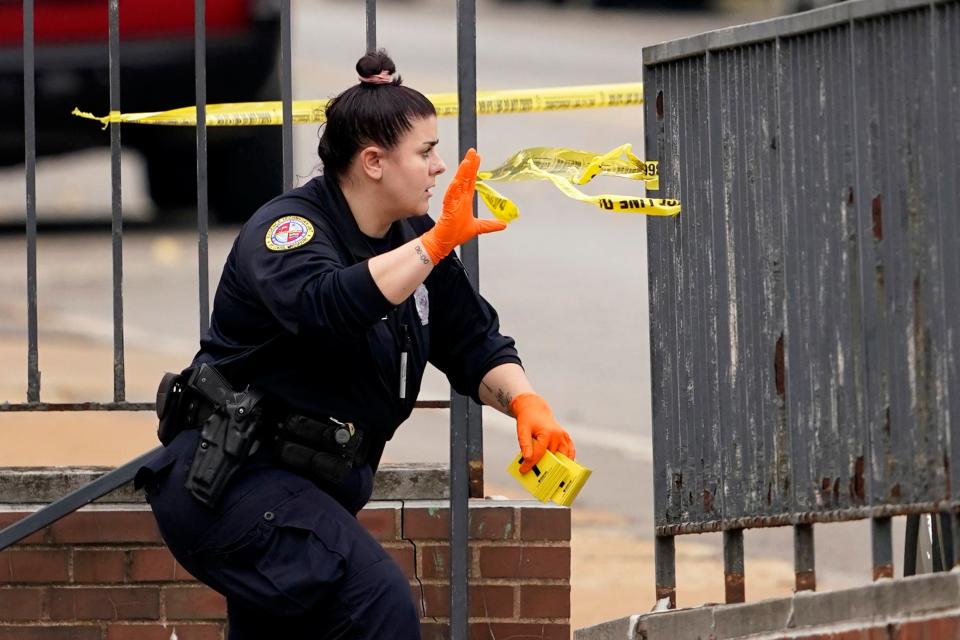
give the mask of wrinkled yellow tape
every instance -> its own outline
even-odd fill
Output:
[[[628,143],[603,154],[563,148],[536,147],[518,151],[498,168],[478,173],[477,194],[498,219],[509,222],[519,216],[519,209],[510,199],[498,193],[487,183],[529,180],[548,180],[569,198],[594,205],[605,211],[621,213],[640,213],[657,216],[673,216],[680,213],[680,203],[675,200],[645,198],[607,194],[593,196],[585,194],[574,186],[585,184],[600,174],[644,181],[647,189],[654,190],[659,186],[657,162],[639,160]],[[477,115],[537,112],[618,106],[635,106],[643,103],[643,86],[641,82],[565,87],[477,92]],[[206,105],[206,126],[282,125],[282,103],[273,101],[217,104]],[[74,108],[73,115],[101,122],[105,127],[112,123],[148,124],[174,126],[196,126],[196,106],[158,112],[122,113],[114,111],[102,118]],[[302,100],[293,102],[293,124],[325,123],[325,110],[329,100]],[[440,117],[458,115],[459,103],[457,93],[428,94]]]
[[[496,169],[478,172],[476,190],[481,199],[497,219],[508,223],[519,217],[519,209],[512,201],[492,188],[488,182],[513,182],[525,180],[548,180],[569,198],[594,205],[606,211],[621,213],[639,213],[656,216],[675,216],[681,212],[680,201],[605,194],[594,196],[585,194],[573,185],[584,185],[598,175],[604,175],[643,181],[647,189],[654,190],[659,188],[658,162],[640,160],[632,151],[632,145],[624,144],[604,154],[571,149],[541,147],[524,149],[514,154]]]

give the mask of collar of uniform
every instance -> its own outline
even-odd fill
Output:
[[[319,197],[329,215],[329,219],[350,252],[355,262],[360,262],[371,258],[375,253],[359,228],[346,200],[334,176],[325,172],[316,182]]]
[[[356,262],[361,262],[372,257],[377,254],[360,229],[334,176],[324,173],[317,181],[317,190],[326,210],[330,213],[330,221],[336,226],[337,230]],[[391,240],[390,247],[395,248],[412,239],[416,235],[406,220],[401,220],[392,224],[387,233]]]

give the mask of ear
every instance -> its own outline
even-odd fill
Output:
[[[384,152],[380,147],[371,145],[363,148],[358,155],[358,162],[359,166],[366,176],[374,180],[380,180],[383,173],[383,166]]]

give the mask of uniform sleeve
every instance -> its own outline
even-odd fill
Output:
[[[324,227],[314,225],[313,238],[299,246],[278,251],[269,249],[264,238],[273,220],[264,225],[253,225],[245,230],[244,245],[245,261],[250,270],[249,279],[256,294],[269,311],[287,331],[299,335],[325,331],[343,337],[360,335],[395,306],[386,299],[372,278],[367,261],[345,267]]]
[[[470,284],[465,269],[455,254],[451,254],[440,263],[426,282],[430,297],[430,362],[445,373],[452,386],[458,393],[471,397],[480,404],[479,389],[482,378],[493,368],[505,363],[521,364],[513,339],[500,333],[499,320],[496,311]]]

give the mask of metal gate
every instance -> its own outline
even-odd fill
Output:
[[[0,402],[1,412],[48,411],[153,411],[154,403],[130,402],[126,400],[123,299],[123,244],[122,189],[120,174],[121,126],[117,123],[110,124],[112,196],[113,314],[113,402],[48,403],[42,401],[38,348],[37,296],[36,115],[35,0],[23,0],[23,56],[26,199],[27,288],[28,304],[28,376],[26,401],[21,403]],[[450,461],[451,531],[450,582],[451,598],[450,634],[455,638],[467,638],[468,590],[468,497],[483,497],[483,469],[480,407],[470,399],[452,392],[450,401],[417,401],[418,408],[450,408],[451,424]],[[208,329],[210,314],[208,251],[208,152],[206,118],[206,1],[194,0],[195,85],[198,124],[196,128],[199,328],[201,335]],[[476,0],[457,0],[457,38],[460,156],[477,144],[476,111]],[[140,457],[119,468],[113,478],[96,481],[21,522],[0,533],[0,550],[107,493],[117,487],[117,478],[131,478],[140,464]],[[283,114],[282,137],[283,187],[287,189],[293,186],[291,0],[280,0],[280,79]],[[120,1],[108,0],[110,112],[120,112]],[[478,244],[476,238],[462,246],[460,254],[473,285],[478,287],[479,261]],[[366,48],[376,49],[377,0],[366,0]]]
[[[658,598],[675,598],[674,535],[723,530],[727,601],[744,599],[743,529],[756,527],[794,526],[796,589],[815,588],[813,523],[872,518],[874,579],[893,575],[891,516],[956,511],[960,506],[960,83],[960,4],[954,1],[860,0],[794,16],[707,34],[643,50],[647,156],[660,161],[662,188],[685,204],[679,218],[648,226]]]

